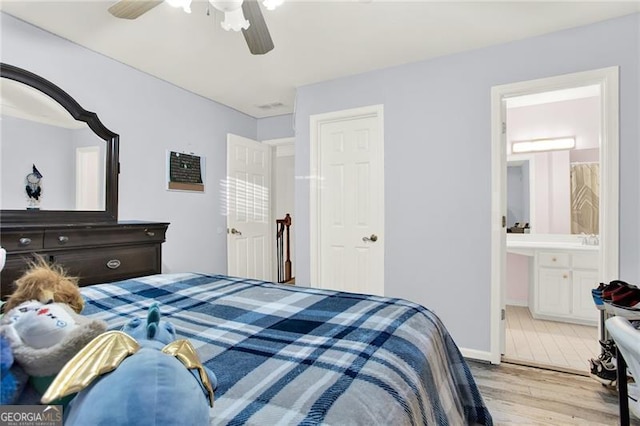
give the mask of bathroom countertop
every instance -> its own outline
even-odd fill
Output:
[[[583,244],[580,238],[575,236],[540,235],[532,234],[507,234],[506,243],[507,252],[526,255],[533,256],[534,250],[538,249],[560,251],[567,250],[574,251],[597,252],[599,249],[599,245]]]

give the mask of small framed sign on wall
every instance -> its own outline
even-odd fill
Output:
[[[183,153],[175,151],[167,151],[167,190],[174,190],[201,192],[204,192],[204,178],[205,164],[204,157],[198,156],[191,153]]]

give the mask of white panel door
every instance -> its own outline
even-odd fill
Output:
[[[384,227],[383,156],[382,137],[379,131],[379,116],[369,116],[321,123],[319,129],[320,184],[319,201],[320,248],[319,283],[321,287],[345,291],[384,295]]]
[[[271,226],[270,213],[271,191],[271,158],[270,147],[259,142],[228,133],[227,144],[227,180],[226,184],[227,206],[227,251],[229,275],[271,281],[271,239],[270,232],[275,229],[275,225]]]

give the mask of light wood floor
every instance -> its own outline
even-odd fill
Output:
[[[529,363],[534,365],[553,366],[563,370],[578,372],[585,375],[589,373],[589,359],[597,357],[600,352],[597,327],[586,326],[552,321],[545,321],[534,319],[527,307],[506,306],[506,335],[504,359],[509,361]]]
[[[614,425],[619,424],[619,417],[617,393],[614,389],[606,388],[591,378],[572,374],[504,363],[497,366],[478,362],[468,361],[484,400],[492,415],[495,425]],[[632,418],[631,425],[640,426],[640,421]]]

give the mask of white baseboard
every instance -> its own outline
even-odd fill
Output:
[[[486,351],[482,351],[471,349],[463,348],[459,348],[463,356],[470,359],[484,361],[488,362],[492,362],[491,352]]]
[[[514,306],[527,307],[529,306],[528,301],[518,300],[506,300],[505,303],[507,305]]]

